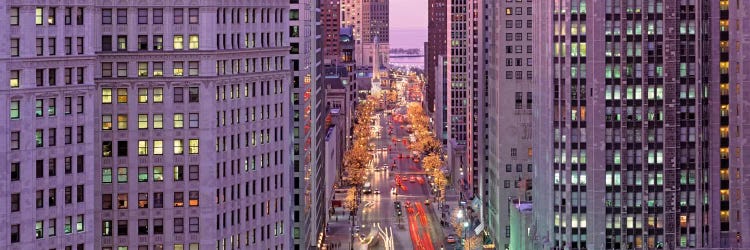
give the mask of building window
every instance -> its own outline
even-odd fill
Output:
[[[182,192],[175,192],[174,195],[173,206],[176,207],[183,207],[184,205],[184,193]]]
[[[101,38],[101,50],[106,52],[107,51],[112,51],[112,36],[110,35],[103,35]],[[69,48],[69,43],[68,39],[70,38],[66,38],[66,54],[71,54],[68,52]]]
[[[117,117],[117,124],[118,130],[127,130],[128,128],[128,118],[127,114],[118,114]]]
[[[154,87],[152,91],[153,97],[153,102],[156,103],[162,103],[163,101],[163,88],[159,87],[155,88]]]
[[[18,88],[20,85],[20,71],[18,70],[10,70],[10,79],[9,84],[10,88]]]
[[[199,36],[197,35],[190,35],[189,38],[189,49],[194,50],[199,49]]]
[[[183,36],[181,35],[174,35],[173,40],[173,49],[176,50],[182,50],[183,48],[184,41],[183,40]]]
[[[112,9],[102,9],[102,24],[112,24]]]
[[[181,165],[175,165],[173,168],[173,177],[174,181],[183,181],[184,179],[184,173],[183,166]]]
[[[128,207],[128,193],[121,193],[117,195],[117,200],[118,198],[117,205],[118,209],[127,209]]]
[[[185,11],[181,8],[174,8],[173,11],[173,18],[174,24],[183,24],[184,12]]]
[[[12,243],[16,243],[20,242],[20,225],[18,224],[14,224],[10,226],[10,242]]]
[[[148,141],[144,140],[139,140],[138,143],[138,154],[139,156],[143,156],[148,155]]]
[[[20,118],[20,102],[16,100],[10,102],[10,117],[12,120],[16,120]]]
[[[153,155],[163,155],[163,141],[161,140],[154,140],[153,143]]]
[[[112,183],[112,169],[110,168],[103,168],[102,171],[102,183]]]
[[[110,220],[105,220],[103,221],[102,222],[102,236],[111,236],[112,234],[112,221]]]
[[[190,8],[189,11],[189,24],[198,24],[199,22],[199,12],[197,8]]]
[[[159,235],[163,234],[163,220],[161,219],[154,219],[153,222],[153,234],[155,234]]]
[[[189,97],[188,102],[192,103],[196,103],[199,102],[199,88],[197,87],[189,87]]]
[[[44,21],[44,8],[42,7],[36,7],[35,12],[35,24],[38,25],[43,25]]]
[[[85,229],[84,219],[84,215],[82,214],[78,214],[76,218],[76,231],[79,232],[83,232]]]
[[[184,233],[184,219],[182,218],[174,218],[174,233]]]
[[[140,35],[137,37],[138,41],[138,50],[140,51],[144,51],[148,50],[148,36],[146,35]]]
[[[127,77],[127,72],[128,72],[127,68],[128,64],[127,62],[120,62],[118,63],[117,64],[117,77]]]
[[[127,236],[128,234],[128,220],[118,220],[117,231],[117,235],[120,236]],[[118,250],[122,250],[121,249],[118,249]],[[123,250],[125,250],[126,249],[122,249]]]
[[[199,180],[199,166],[197,165],[190,165],[189,167],[188,180],[193,181]]]
[[[199,152],[199,139],[189,139],[189,154],[198,154]]]
[[[102,115],[102,130],[111,130],[112,128],[112,115]]]
[[[112,141],[103,141],[102,144],[102,156],[105,157],[111,157],[112,155]]]
[[[190,113],[189,116],[189,128],[198,128],[199,126],[199,114],[197,113]]]
[[[199,62],[197,61],[190,61],[189,64],[189,76],[198,76],[199,74]]]
[[[190,217],[189,220],[189,232],[192,233],[199,233],[199,218],[197,217]]]
[[[127,24],[127,9],[117,9],[117,24]]]
[[[154,35],[153,38],[153,50],[158,51],[164,50],[163,49],[163,36],[161,35]]]
[[[174,124],[173,125],[174,128],[183,128],[183,114],[181,113],[175,113],[173,117]]]
[[[148,9],[142,8],[137,10],[138,16],[138,24],[148,24]],[[119,21],[119,9],[118,11],[118,23]]]
[[[183,62],[173,62],[173,76],[183,76]]]
[[[147,103],[148,101],[148,89],[146,88],[138,88],[138,102],[141,103]]]
[[[195,207],[199,206],[199,191],[190,191],[189,194],[189,206],[191,207]]]
[[[10,19],[9,21],[11,26],[18,26],[19,24],[19,15],[20,11],[19,7],[11,7],[10,10]]]
[[[137,203],[138,208],[148,208],[148,204],[149,200],[148,197],[148,193],[138,193],[138,205]]]
[[[138,117],[138,128],[141,129],[148,129],[148,115],[146,114],[139,114]]]
[[[118,42],[117,49],[119,51],[127,51],[127,36],[121,35],[119,36],[117,36],[117,44]]]
[[[506,172],[512,172],[512,164],[506,164]]]
[[[42,38],[36,38],[36,54],[37,56],[41,56],[43,55],[44,47],[44,39]]]
[[[18,38],[11,38],[10,41],[10,56],[13,57],[18,57],[20,54],[19,45],[20,47],[20,39]]]
[[[163,62],[153,62],[153,76],[155,77],[159,77],[163,76]]]
[[[156,129],[162,129],[163,127],[163,115],[161,114],[154,114],[153,117],[153,128]]]
[[[175,139],[173,142],[174,154],[177,155],[182,155],[184,151],[183,142],[181,139]]]

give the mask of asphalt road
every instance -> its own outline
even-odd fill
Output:
[[[366,235],[377,235],[373,226],[379,223],[382,228],[391,227],[393,231],[393,241],[395,249],[438,249],[445,244],[445,238],[436,213],[437,209],[432,201],[429,185],[420,164],[413,161],[409,156],[408,141],[409,134],[406,130],[406,124],[394,120],[394,115],[387,115],[379,111],[376,115],[374,128],[376,133],[372,142],[375,146],[373,166],[382,167],[386,165],[390,166],[384,171],[370,171],[369,179],[374,190],[379,190],[380,194],[366,194],[362,196],[362,203],[363,209],[357,224],[364,225],[360,232]],[[402,181],[404,188],[398,187],[395,180],[395,176],[421,177],[423,182]],[[371,243],[369,249],[385,249],[383,240],[378,236],[375,242]],[[402,203],[402,216],[397,216],[393,201],[398,201]],[[407,201],[412,204],[413,213],[409,214],[405,205]],[[391,193],[392,188],[397,188],[397,195]],[[427,199],[431,200],[431,205],[424,205]],[[404,114],[406,108],[402,108],[399,113]],[[388,129],[392,127],[392,134],[388,134]],[[391,171],[389,167],[395,163],[395,167]],[[405,138],[407,143],[402,143]]]

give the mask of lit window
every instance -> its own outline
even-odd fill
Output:
[[[181,139],[176,139],[173,141],[174,153],[176,155],[182,155],[184,151],[183,142]]]
[[[175,165],[173,169],[173,175],[174,181],[183,181],[184,179],[184,173],[183,166],[181,165]]]
[[[138,102],[141,103],[147,103],[148,101],[148,89],[146,88],[139,88],[138,91]]]
[[[78,214],[76,218],[76,231],[79,232],[83,232],[84,230],[84,215],[82,214]]]
[[[112,116],[110,115],[102,115],[102,130],[111,130],[112,128]]]
[[[153,91],[153,102],[156,103],[162,103],[163,101],[163,88],[154,88]]]
[[[128,194],[126,193],[120,193],[122,194],[118,194],[117,196],[118,202],[117,200],[118,209],[127,209],[128,207]]]
[[[189,38],[189,49],[193,50],[198,49],[199,49],[199,36],[197,35],[190,35]]]
[[[184,193],[182,192],[175,192],[174,195],[174,199],[173,206],[176,207],[183,207],[184,205]]]
[[[199,152],[199,139],[189,139],[189,154],[198,154]]]
[[[155,77],[159,77],[163,76],[163,63],[161,62],[154,62],[153,65],[153,76]]]
[[[138,65],[138,76],[141,77],[147,77],[148,75],[148,63],[146,62],[139,62]]]
[[[153,181],[156,182],[160,182],[164,180],[163,175],[163,167],[161,166],[156,166],[154,167],[153,168]]]
[[[174,128],[183,128],[183,114],[181,113],[178,113],[174,114]]]
[[[10,118],[13,119],[19,119],[20,117],[20,102],[18,101],[11,101],[10,106]]]
[[[66,216],[64,219],[64,232],[65,234],[69,234],[72,233],[72,217],[70,216]]]
[[[163,153],[163,141],[161,140],[154,140],[153,143],[153,155],[162,155]]]
[[[121,115],[117,115],[117,117],[118,129],[122,130],[126,130],[128,127],[128,119],[127,115],[123,114],[119,114]]]
[[[182,50],[183,48],[183,44],[184,44],[183,40],[183,36],[181,35],[175,35],[173,38],[173,49],[176,50]]]
[[[183,62],[173,62],[173,76],[183,76],[184,66],[183,67]]]
[[[138,143],[138,155],[148,155],[148,141],[144,140],[139,140]]]
[[[112,103],[112,89],[110,88],[103,88],[102,91],[102,102],[103,104],[107,104]]]
[[[195,206],[199,206],[199,192],[197,191],[190,191],[189,194],[189,206],[193,207]]]
[[[18,70],[11,70],[10,73],[10,79],[9,84],[10,88],[18,88],[20,85],[20,71]]]
[[[128,99],[128,96],[127,89],[123,88],[118,88],[117,91],[117,99],[118,103],[127,103]]]
[[[138,117],[138,128],[141,129],[148,129],[148,115],[146,114],[139,114]]]
[[[38,25],[43,25],[44,16],[44,12],[43,7],[36,7],[35,14],[35,24]]]
[[[163,115],[161,114],[154,114],[153,117],[153,128],[156,129],[162,129],[163,127]]]
[[[119,167],[117,170],[117,175],[118,183],[127,183],[128,179],[128,169],[125,167]]]

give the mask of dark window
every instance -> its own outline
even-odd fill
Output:
[[[112,9],[102,9],[102,24],[112,24]]]
[[[184,13],[184,9],[180,8],[177,8],[173,9],[173,16],[174,24],[183,24]]]
[[[103,35],[101,41],[102,52],[103,51],[112,51],[112,36],[110,35]]]
[[[117,144],[117,156],[127,156],[128,154],[128,141],[118,141]]]
[[[127,24],[127,9],[117,9],[117,24]]]

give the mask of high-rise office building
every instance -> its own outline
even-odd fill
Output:
[[[533,237],[547,249],[709,249],[748,248],[748,207],[742,203],[741,194],[748,191],[747,169],[743,164],[746,146],[743,138],[748,117],[742,114],[744,93],[741,85],[749,80],[740,70],[748,64],[742,53],[747,51],[746,28],[739,26],[747,21],[748,11],[744,1],[687,1],[665,0],[627,1],[605,0],[595,5],[585,1],[534,1],[535,27],[534,79],[534,131],[540,136],[534,136],[534,209],[536,228]]]
[[[162,249],[289,248],[292,241],[290,185],[290,94],[288,3],[283,1],[263,2],[244,1],[235,4],[173,3],[154,2],[146,5],[139,3],[14,5],[12,1],[0,4],[7,14],[0,15],[8,27],[0,30],[12,46],[2,46],[3,77],[9,76],[1,94],[11,113],[3,117],[4,139],[8,144],[0,159],[10,166],[10,174],[0,175],[1,197],[12,202],[3,206],[0,234],[0,248],[117,249]]]
[[[95,191],[102,179],[95,175],[96,158],[95,117],[96,89],[94,72],[97,62],[93,45],[95,39],[95,9],[92,4],[14,5],[5,0],[0,5],[0,34],[3,38],[0,44],[0,98],[3,108],[0,112],[0,144],[6,145],[0,148],[0,201],[0,249],[38,249],[43,247],[54,246],[82,249],[94,249],[100,235],[94,230],[99,221],[95,219],[95,212],[101,209],[101,203],[97,203]]]
[[[428,41],[426,42],[425,57],[425,67],[427,82],[426,87],[426,104],[428,112],[436,112],[436,104],[434,103],[436,92],[436,80],[442,76],[437,75],[438,67],[443,67],[442,63],[437,58],[441,55],[446,56],[448,52],[447,49],[447,26],[448,22],[447,17],[447,0],[428,0]]]
[[[509,248],[511,236],[509,213],[513,209],[511,201],[516,200],[524,201],[529,200],[525,192],[524,184],[528,185],[532,169],[532,91],[532,51],[533,23],[531,1],[491,1],[487,9],[490,19],[487,26],[491,27],[487,35],[489,43],[488,77],[489,81],[487,88],[489,92],[487,112],[488,137],[486,139],[488,162],[485,166],[487,183],[484,215],[488,230],[496,246],[503,250]]]
[[[389,0],[371,0],[367,1],[357,0],[341,0],[340,4],[341,8],[341,27],[351,27],[355,41],[355,61],[359,67],[372,67],[376,63],[375,56],[379,54],[381,56],[380,65],[388,65],[389,59]],[[374,49],[378,49],[381,53],[375,53]]]
[[[462,190],[461,195],[464,200],[471,199],[474,195],[481,196],[480,187],[481,173],[479,165],[484,162],[484,135],[484,109],[485,91],[484,52],[484,0],[450,0],[447,7],[449,21],[447,33],[449,37],[447,61],[448,79],[447,86],[448,102],[448,156],[450,166],[454,166],[454,175]]]
[[[325,87],[321,77],[323,69],[323,31],[319,16],[320,0],[301,0],[291,4],[290,13],[299,13],[299,18],[289,22],[290,30],[299,30],[299,35],[290,37],[292,74],[291,118],[293,142],[292,149],[289,155],[292,161],[293,175],[291,182],[295,184],[292,192],[293,244],[293,249],[307,249],[319,247],[324,237],[326,213],[324,195],[325,178],[324,165],[324,147],[326,131],[324,127],[325,111]]]
[[[321,1],[321,17],[323,28],[323,33],[324,41],[323,39],[324,65],[334,65],[341,61],[340,34],[341,23],[340,10],[341,9],[340,0],[329,0],[325,1]]]

